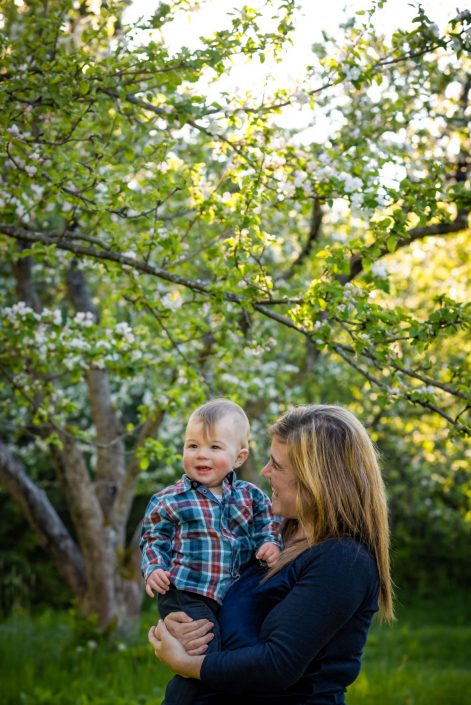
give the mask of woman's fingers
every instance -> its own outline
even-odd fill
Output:
[[[157,640],[161,640],[168,636],[169,634],[168,630],[165,624],[164,620],[160,619],[159,620],[155,628],[155,634],[157,638]]]
[[[148,640],[151,645],[156,653],[157,656],[158,654],[157,652],[160,647],[161,643],[161,642],[156,633],[156,626],[152,626],[149,630],[148,635]]]
[[[186,625],[181,629],[189,639],[197,639],[206,635],[210,632],[214,625],[213,623],[208,620],[205,619],[201,620],[197,620],[190,626]]]
[[[187,652],[191,655],[201,655],[207,652],[208,645],[214,638],[214,633],[209,633],[197,639],[193,640],[185,646]]]
[[[188,651],[201,648],[201,647],[206,645],[215,638],[213,632],[207,632],[197,637],[193,637],[190,641],[188,641],[185,647]]]
[[[198,648],[210,639],[207,639],[196,644],[196,646],[192,643],[195,639],[199,639],[208,634],[214,626],[213,623],[206,619],[197,620],[188,622],[180,621],[179,615],[185,613],[170,613],[165,619],[165,624],[171,634],[181,641],[185,648]]]
[[[167,625],[168,627],[167,621],[170,620],[181,623],[190,623],[194,621],[192,617],[182,611],[178,612],[171,612],[165,619]]]
[[[166,616],[164,620],[167,627],[171,634],[177,638],[181,635],[182,631],[181,630],[181,625],[190,625],[193,623],[193,619],[190,616],[183,612],[173,612]]]

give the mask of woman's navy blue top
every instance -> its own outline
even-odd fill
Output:
[[[373,615],[378,609],[379,580],[375,561],[366,548],[352,538],[329,539],[307,550],[264,583],[259,583],[266,571],[257,564],[251,564],[232,587],[225,598],[219,617],[222,640],[222,651],[206,655],[202,665],[201,678],[203,689],[195,705],[271,705],[343,705],[346,687],[353,682],[359,673],[362,652]]]

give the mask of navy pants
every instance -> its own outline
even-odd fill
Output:
[[[208,645],[207,653],[219,651],[221,647],[220,634],[217,618],[220,607],[213,599],[190,592],[179,590],[172,586],[166,594],[158,596],[158,602],[159,612],[162,619],[172,612],[183,611],[196,620],[201,619],[208,619],[214,623],[214,638]],[[200,690],[200,680],[186,678],[176,675],[167,685],[163,705],[192,705]]]

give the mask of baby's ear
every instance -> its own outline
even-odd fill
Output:
[[[247,459],[249,455],[249,450],[246,448],[242,448],[239,452],[237,456],[235,465],[236,467],[240,467]]]

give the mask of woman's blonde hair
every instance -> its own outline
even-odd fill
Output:
[[[289,410],[270,427],[269,433],[287,446],[288,456],[297,479],[297,519],[285,519],[283,530],[284,538],[288,545],[269,574],[276,572],[308,547],[331,538],[350,536],[364,544],[375,558],[379,575],[380,589],[379,601],[381,614],[386,619],[393,619],[393,604],[389,560],[389,538],[388,515],[384,486],[378,462],[377,452],[365,428],[353,414],[344,408],[332,405],[306,405]],[[289,544],[300,525],[307,538]]]

